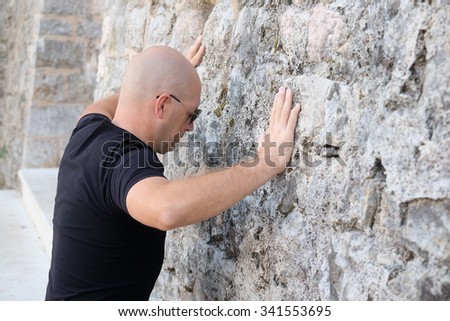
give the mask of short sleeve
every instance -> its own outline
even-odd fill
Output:
[[[74,134],[81,129],[87,126],[95,123],[99,124],[106,120],[110,119],[104,115],[100,114],[92,113],[86,115],[79,119],[74,130],[73,131],[72,135]]]
[[[112,169],[110,184],[111,198],[112,202],[123,211],[129,214],[126,204],[126,198],[129,191],[136,183],[143,179],[151,177],[164,177],[164,168],[158,159],[156,153],[149,148],[143,148],[140,146],[131,146],[127,152],[123,153],[121,163]]]

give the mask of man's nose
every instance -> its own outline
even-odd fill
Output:
[[[192,131],[194,128],[194,123],[192,122],[188,122],[185,128],[187,132],[188,131]]]

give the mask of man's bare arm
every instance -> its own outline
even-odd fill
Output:
[[[260,146],[258,150],[259,161],[251,166],[244,163],[240,165],[221,171],[171,182],[163,178],[147,178],[135,184],[129,191],[126,201],[128,210],[133,218],[144,224],[163,230],[168,230],[202,221],[219,214],[233,205],[265,183],[271,178],[285,169],[292,155],[294,134],[300,109],[299,104],[292,108],[292,96],[289,89],[281,88],[275,98],[266,138],[270,139],[271,148]]]
[[[106,116],[110,119],[113,119],[117,106],[119,98],[119,93],[116,93],[116,94],[109,96],[91,104],[87,106],[87,107],[80,117],[80,119],[84,116],[88,114],[98,113]]]

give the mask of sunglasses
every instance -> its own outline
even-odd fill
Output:
[[[189,115],[190,119],[189,123],[192,124],[198,117],[201,113],[202,111],[201,109],[197,109],[193,112],[190,112]],[[181,102],[178,98],[171,94],[169,94],[170,96],[171,97],[186,108],[187,109],[189,108]],[[158,99],[160,97],[159,94],[156,98]]]

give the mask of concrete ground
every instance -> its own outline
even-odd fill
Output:
[[[43,300],[45,296],[45,292],[49,265],[49,256],[45,249],[36,229],[27,212],[21,197],[16,191],[8,190],[0,190],[0,300],[16,301],[25,300]]]

